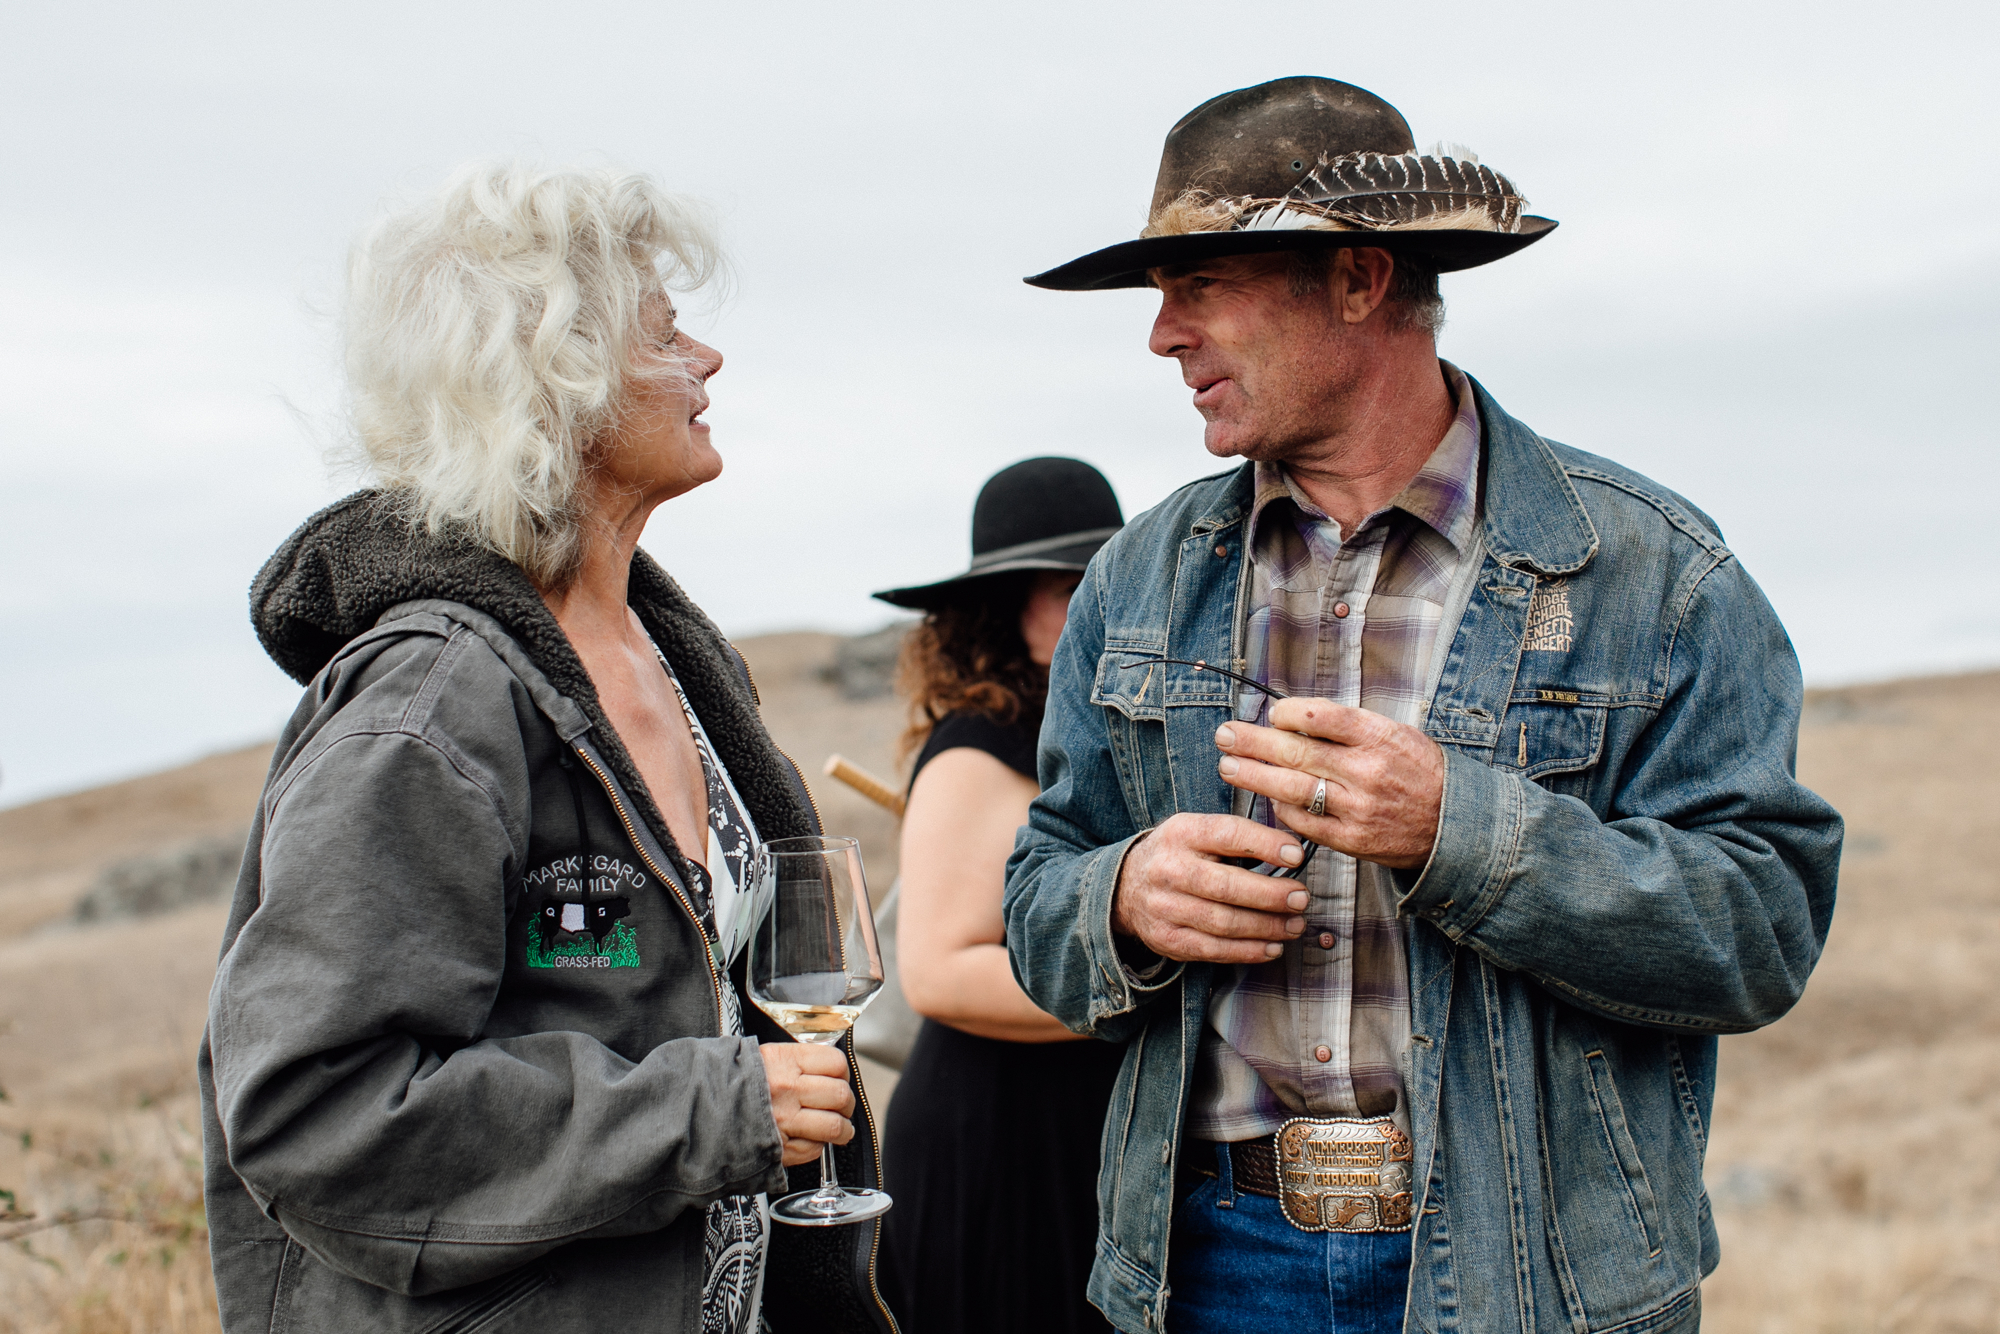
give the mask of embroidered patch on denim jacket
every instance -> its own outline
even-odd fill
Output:
[[[1527,626],[1522,647],[1524,652],[1568,652],[1573,644],[1573,620],[1569,599],[1569,582],[1567,578],[1557,578],[1537,587],[1531,599],[1527,617]]]

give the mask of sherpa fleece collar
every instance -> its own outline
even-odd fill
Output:
[[[308,518],[262,567],[250,591],[251,618],[261,643],[277,665],[303,684],[309,683],[341,647],[400,603],[427,598],[461,603],[494,618],[515,639],[554,688],[577,705],[591,721],[598,747],[660,840],[673,854],[682,856],[622,741],[603,712],[593,684],[566,636],[522,570],[501,556],[455,536],[435,537],[397,515],[379,491],[363,489]],[[632,563],[628,602],[669,661],[765,838],[817,833],[800,781],[765,729],[739,655],[707,617],[648,554],[638,550]]]

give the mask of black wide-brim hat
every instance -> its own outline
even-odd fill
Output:
[[[1331,79],[1294,76],[1223,94],[1190,111],[1167,135],[1146,228],[1140,239],[1120,242],[1024,280],[1032,285],[1061,291],[1146,286],[1148,270],[1240,255],[1365,246],[1419,259],[1439,273],[1470,268],[1513,254],[1549,234],[1556,222],[1524,213],[1526,202],[1511,181],[1467,154],[1418,153],[1408,123],[1393,106],[1368,91]]]
[[[984,484],[975,503],[972,525],[972,559],[968,570],[936,582],[876,592],[873,597],[899,607],[927,611],[975,590],[968,586],[999,575],[1027,571],[1083,571],[1089,560],[1123,525],[1122,512],[1109,481],[1093,466],[1073,458],[1041,457],[1025,460],[1000,471]]]

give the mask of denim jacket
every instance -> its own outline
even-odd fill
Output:
[[[1693,1326],[1719,1248],[1702,1177],[1719,1034],[1755,1030],[1797,1002],[1829,929],[1842,833],[1840,816],[1794,778],[1802,684],[1792,646],[1772,609],[1704,515],[1675,494],[1609,461],[1537,437],[1475,384],[1486,444],[1480,545],[1464,563],[1439,640],[1424,730],[1445,750],[1446,776],[1436,848],[1422,872],[1398,873],[1410,960],[1412,1039],[1406,1074],[1419,1194],[1406,1331],[1654,1331]],[[1176,965],[1144,983],[1124,967],[1109,924],[1119,864],[1135,838],[1175,813],[1230,810],[1211,734],[1230,715],[1228,682],[1156,656],[1242,663],[1251,472],[1248,466],[1188,486],[1123,530],[1090,564],[1055,658],[1039,760],[1042,789],[1007,867],[1006,930],[1015,973],[1035,1001],[1072,1027],[1127,1046],[1101,1142],[1100,1237],[1088,1295],[1124,1331],[1164,1328],[1175,1159],[1214,977],[1212,965]]]

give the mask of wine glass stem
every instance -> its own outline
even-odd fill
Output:
[[[814,1195],[814,1202],[827,1208],[836,1205],[842,1197],[842,1192],[837,1180],[833,1155],[833,1145],[828,1142],[823,1145],[821,1162],[822,1176],[821,1184]]]

